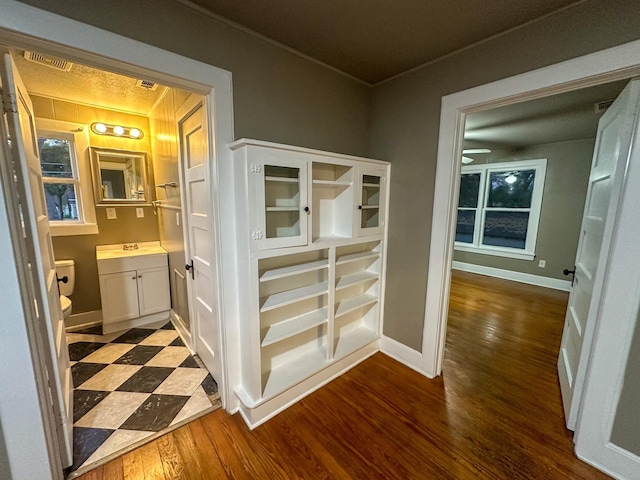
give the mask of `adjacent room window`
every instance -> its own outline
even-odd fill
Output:
[[[88,159],[86,126],[77,124],[41,119],[37,119],[38,147],[43,178],[43,185],[47,211],[52,235],[72,235],[98,233],[91,187],[91,179]]]
[[[546,169],[546,159],[539,159],[505,163],[497,163],[462,167],[455,245],[455,249],[465,251],[532,260],[535,256],[535,249]]]

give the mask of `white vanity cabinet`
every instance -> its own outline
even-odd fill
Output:
[[[379,350],[384,297],[386,243],[386,211],[390,165],[386,162],[259,141],[242,139],[230,145],[234,152],[239,284],[247,296],[240,302],[241,384],[234,390],[241,402],[240,410],[248,425],[253,428],[328,381]]]
[[[103,320],[103,333],[110,333],[129,328],[137,327],[169,318],[170,308],[168,261],[167,252],[153,241],[139,249],[126,251],[116,246],[97,246],[97,257]]]

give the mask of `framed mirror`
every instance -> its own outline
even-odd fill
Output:
[[[149,183],[150,176],[148,170],[149,166],[146,152],[91,147],[93,181],[96,204],[111,204],[115,203],[130,204],[148,203],[152,201]]]

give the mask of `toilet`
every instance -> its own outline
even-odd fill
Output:
[[[75,281],[75,269],[73,260],[59,260],[54,263],[58,280],[58,284],[60,292],[60,301],[65,321],[71,314],[72,308],[72,301],[67,297],[73,293]],[[67,283],[63,283],[62,279],[67,276]]]

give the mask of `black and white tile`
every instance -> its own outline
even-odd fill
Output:
[[[67,334],[74,388],[74,464],[71,471],[85,468],[104,459],[165,429],[220,407],[220,401],[215,381],[197,358],[192,356],[172,326],[170,322],[159,329],[138,328],[107,335],[100,335],[100,326]]]

